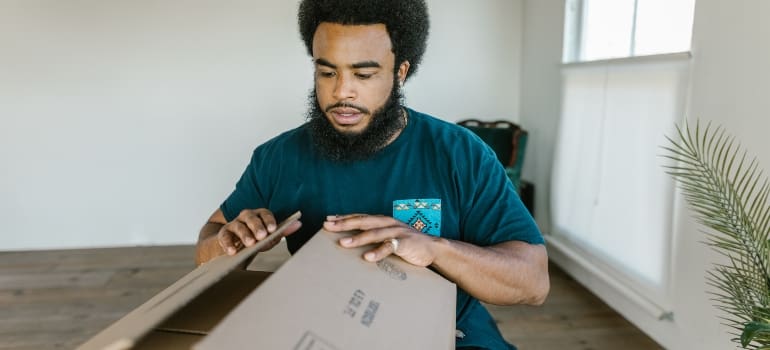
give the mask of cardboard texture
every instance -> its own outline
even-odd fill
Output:
[[[260,244],[244,249],[234,256],[219,257],[199,267],[82,345],[78,349],[240,349],[246,347],[258,349],[319,350],[370,349],[454,349],[455,335],[455,285],[428,269],[411,265],[397,257],[389,257],[377,264],[364,261],[361,256],[369,247],[344,249],[336,242],[346,234],[329,233],[322,230],[275,273],[243,270],[247,262],[261,248]],[[298,212],[280,225],[275,237],[289,224],[299,218]]]
[[[284,265],[241,303],[199,343],[193,349],[200,350],[239,349],[246,347],[257,349],[331,350],[360,349],[453,349],[455,342],[455,314],[456,292],[454,284],[428,269],[411,265],[397,257],[389,257],[377,264],[364,261],[361,256],[369,247],[350,249],[340,247],[337,242],[343,235],[326,232],[322,230],[309,241]]]

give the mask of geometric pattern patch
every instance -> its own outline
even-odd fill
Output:
[[[440,236],[441,228],[441,199],[404,199],[393,201],[393,217],[398,220],[405,223],[420,232],[435,236]]]

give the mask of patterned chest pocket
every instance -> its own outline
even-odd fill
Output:
[[[409,225],[416,230],[434,236],[440,236],[441,230],[441,199],[403,199],[403,200],[393,200],[393,217],[396,219]]]

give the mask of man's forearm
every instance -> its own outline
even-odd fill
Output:
[[[489,303],[501,305],[522,304],[540,304],[544,301],[550,287],[547,268],[547,254],[543,245],[532,245],[524,242],[512,241],[503,243],[488,247],[481,247],[458,241],[442,239],[437,241],[437,254],[432,266],[449,279],[453,281],[461,288],[478,299]]]
[[[217,240],[217,235],[219,231],[224,225],[224,224],[212,222],[207,222],[202,228],[200,232],[196,248],[196,264],[199,265],[212,259],[217,256],[225,254]]]

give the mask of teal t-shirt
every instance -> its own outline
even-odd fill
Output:
[[[314,147],[309,131],[305,125],[284,133],[257,147],[249,164],[233,192],[220,207],[228,221],[232,220],[244,209],[268,208],[280,221],[298,210],[302,211],[302,229],[287,237],[288,249],[293,254],[320,229],[327,215],[358,213],[388,215],[405,222],[423,233],[484,246],[514,240],[543,245],[543,239],[534,221],[520,200],[494,152],[476,136],[465,128],[408,109],[408,124],[396,140],[366,160],[351,162],[335,162],[322,157]],[[492,318],[479,301],[458,288],[457,299],[457,327],[465,336],[457,339],[457,347],[470,346],[493,349],[513,348],[502,339]]]

